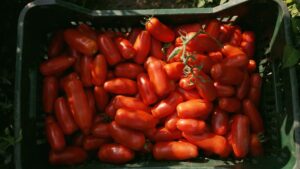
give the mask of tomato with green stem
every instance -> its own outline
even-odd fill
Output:
[[[146,20],[145,27],[147,31],[149,31],[154,38],[162,42],[168,43],[166,42],[172,42],[175,38],[175,34],[172,29],[171,29],[167,26],[158,20],[158,18],[154,17],[152,17]]]
[[[195,79],[194,79],[192,74],[187,75],[186,77],[182,77],[179,82],[179,87],[180,87],[185,90],[191,90],[195,88]]]

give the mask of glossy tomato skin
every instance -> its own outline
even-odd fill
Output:
[[[93,116],[92,111],[90,108],[89,103],[82,84],[80,80],[76,79],[72,79],[68,81],[67,80],[65,87],[64,87],[67,97],[71,112],[72,112],[75,121],[78,126],[82,131],[84,134],[88,134],[90,130],[92,124],[92,120]]]
[[[111,38],[106,34],[102,34],[98,36],[98,45],[101,52],[105,57],[108,64],[110,65],[114,65],[120,62],[122,58],[120,52],[119,52],[117,47]]]
[[[77,73],[73,72],[74,73],[71,73],[67,75],[60,79],[59,86],[60,84],[60,89],[65,90],[65,88],[67,84],[67,82],[69,82],[71,80],[76,79],[74,80],[78,79],[76,80],[80,79]]]
[[[58,89],[59,87],[57,78],[53,76],[47,76],[49,77],[45,77],[43,81],[43,92],[42,96],[43,104],[43,108],[44,112],[49,113],[51,113],[53,110],[53,108],[55,100],[58,96]]]
[[[152,115],[156,118],[162,118],[167,116],[171,114],[176,110],[176,106],[182,102],[183,102],[183,98],[177,91],[173,92],[165,99],[158,103],[151,109]]]
[[[263,146],[259,139],[257,134],[251,134],[250,147],[250,152],[251,156],[256,157],[261,156],[265,153],[264,152]]]
[[[97,86],[103,85],[107,77],[107,72],[108,72],[107,68],[107,64],[104,55],[98,54],[94,59],[92,65],[91,71],[92,83]]]
[[[81,56],[80,63],[80,77],[82,82],[85,87],[89,87],[93,85],[92,80],[91,69],[92,71],[93,57],[91,56],[83,56],[82,58]]]
[[[255,36],[254,32],[250,31],[247,31],[243,32],[242,36],[242,40],[247,42],[254,43],[255,41]]]
[[[177,126],[176,125],[178,120],[179,120],[178,116],[176,112],[175,111],[172,115],[168,116],[166,120],[165,121],[165,125],[164,125],[166,129],[170,131],[174,131],[177,130]]]
[[[219,97],[229,97],[234,95],[235,94],[235,90],[233,86],[229,85],[222,85],[222,84],[218,82],[214,82],[214,86],[216,89],[218,98]]]
[[[87,154],[82,148],[73,146],[69,146],[71,147],[66,147],[63,151],[59,152],[54,152],[56,151],[51,150],[49,154],[49,163],[53,165],[71,165],[83,163],[87,158]]]
[[[231,129],[232,135],[232,146],[235,157],[239,158],[243,158],[244,157],[248,154],[250,142],[250,124],[249,119],[247,116],[240,114],[235,116],[234,117],[232,123]]]
[[[176,26],[175,33],[176,37],[177,37],[181,34],[185,35],[186,34],[192,32],[197,32],[202,29],[202,24],[198,23],[195,23],[191,24],[187,24],[181,25],[177,27]]]
[[[247,96],[248,94],[248,93],[250,86],[250,81],[248,72],[245,71],[244,73],[244,77],[242,82],[237,88],[236,97],[241,100]]]
[[[144,72],[144,68],[140,65],[133,63],[129,63],[129,62],[127,63],[121,63],[117,65],[116,66],[114,70],[114,74],[116,77],[120,77],[132,79],[136,79],[136,78],[140,73]]]
[[[115,164],[121,164],[126,163],[134,159],[135,153],[130,149],[120,144],[105,144],[99,149],[98,154],[98,158],[101,160],[99,161]]]
[[[223,98],[219,98],[219,100],[218,104],[221,109],[228,112],[232,112],[234,113],[238,112],[241,108],[241,101],[239,99],[232,97],[225,97]]]
[[[206,33],[213,37],[214,38],[218,39],[217,38],[219,37],[220,31],[221,22],[216,19],[214,19],[210,21],[205,29]]]
[[[114,106],[113,101],[113,100],[109,102],[109,103],[105,108],[105,114],[112,119],[115,117],[115,114],[117,110]]]
[[[192,75],[187,75],[189,76],[183,77],[181,78],[179,82],[179,86],[183,89],[186,90],[190,90],[194,89],[196,85],[195,84],[195,80]]]
[[[248,72],[251,73],[255,72],[257,67],[255,60],[251,59],[250,59],[248,63],[247,68]]]
[[[178,105],[176,109],[177,109],[178,117],[183,118],[195,118],[206,119],[212,110],[213,109],[213,105],[211,102],[200,99],[194,99],[196,100],[191,100],[183,102]]]
[[[179,88],[177,90],[182,96],[185,102],[186,101],[196,99],[201,99],[201,98],[197,90],[186,90]]]
[[[153,85],[155,91],[158,96],[161,97],[166,95],[170,93],[171,91],[170,85],[171,87],[171,85],[167,75],[164,69],[162,61],[159,60],[153,57],[149,57],[146,62],[145,65],[145,67],[147,70],[149,77],[150,80]]]
[[[211,59],[207,56],[202,54],[195,54],[194,57],[194,59],[189,59],[188,64],[191,66],[202,66],[202,70],[206,73],[210,73],[210,71],[212,67],[213,63]]]
[[[110,123],[109,130],[114,141],[127,147],[133,150],[135,150],[137,151],[142,149],[145,143],[145,138],[144,134],[138,131],[132,130],[125,128],[124,128],[119,125],[114,121]]]
[[[250,83],[251,87],[257,88],[260,89],[262,84],[262,80],[261,76],[257,73],[255,73],[251,75],[250,79]]]
[[[236,46],[240,46],[240,45],[242,41],[242,33],[240,28],[239,27],[235,27],[233,31],[233,33],[229,41],[230,44]]]
[[[246,42],[247,41],[242,41],[240,46],[241,46],[242,49],[246,54],[248,58],[253,58],[255,50],[255,48],[254,43]]]
[[[223,56],[222,52],[218,51],[214,52],[210,52],[208,55],[208,56],[213,63],[219,63],[223,60]]]
[[[73,57],[63,56],[58,56],[45,61],[40,65],[40,71],[42,75],[46,76],[55,75],[63,72],[74,64],[75,60]]]
[[[147,57],[150,51],[151,47],[151,36],[149,32],[147,31],[141,31],[136,40],[134,44],[134,48],[136,51],[136,55],[134,59],[135,62],[139,64],[143,64],[147,59]]]
[[[70,110],[67,102],[64,97],[61,97],[57,98],[54,105],[55,115],[58,122],[61,128],[64,133],[64,134],[69,135],[75,132],[78,128],[78,127],[75,122]]]
[[[137,86],[136,82],[127,78],[116,78],[105,82],[104,85],[104,89],[108,92],[116,94],[133,95],[137,93]]]
[[[190,134],[201,134],[205,132],[207,128],[205,121],[193,119],[179,119],[176,124],[177,128],[183,132]]]
[[[82,24],[79,24],[77,28],[78,30],[79,31],[83,34],[91,39],[95,40],[96,42],[97,38],[97,32],[90,26],[84,23],[80,23]]]
[[[109,125],[111,124],[101,122],[97,122],[99,123],[94,124],[91,131],[92,135],[96,137],[103,138],[111,138],[111,135],[109,131]]]
[[[115,120],[117,124],[124,127],[135,130],[144,131],[155,127],[156,123],[156,121],[152,115],[144,111],[140,110],[131,110],[125,109],[119,108],[121,109],[118,109],[115,116]]]
[[[45,122],[46,130],[46,134],[48,142],[49,142],[50,146],[53,151],[61,151],[65,148],[66,144],[63,132],[61,128],[60,128],[58,124],[54,119],[53,117],[49,116],[47,116]]]
[[[228,114],[219,108],[217,107],[212,114],[211,121],[211,126],[214,133],[218,135],[226,135],[229,130],[229,119]]]
[[[171,63],[164,65],[164,70],[165,68],[166,74],[167,74],[169,79],[174,80],[179,80],[183,75],[184,64],[181,62],[174,62],[172,63]]]
[[[211,75],[214,80],[219,82],[225,85],[237,85],[241,84],[244,78],[244,74],[239,68],[226,66],[223,64],[214,64],[211,70]]]
[[[66,29],[64,32],[64,39],[69,46],[74,49],[82,53],[82,54],[90,56],[96,53],[98,49],[98,47],[96,41],[90,38],[79,31],[75,29]]]
[[[100,147],[105,144],[109,142],[109,140],[107,139],[95,137],[96,136],[88,135],[90,136],[85,136],[83,140],[83,144],[82,147],[87,151],[99,149],[99,147]]]
[[[137,76],[137,82],[139,93],[143,101],[146,105],[150,105],[156,102],[157,102],[158,98],[156,94],[155,93],[154,88],[150,80],[148,75],[146,73],[142,73]]]
[[[172,141],[168,142],[159,142],[154,145],[153,150],[153,155],[156,160],[185,160],[195,158],[198,156],[198,151],[197,146],[194,145],[188,142],[183,142]]]
[[[162,43],[156,39],[155,38],[151,38],[151,43],[150,56],[154,56],[155,57],[162,60],[165,59],[164,53],[162,51]]]
[[[93,91],[91,89],[87,89],[85,90],[88,101],[89,106],[92,113],[93,118],[94,117],[96,113],[96,103]]]
[[[79,74],[80,72],[80,65],[81,67],[80,63],[80,59],[83,55],[79,52],[74,49],[70,48],[69,47],[68,54],[69,56],[73,57],[75,61],[74,60],[73,68],[75,72]]]
[[[113,100],[113,105],[116,110],[120,108],[123,108],[131,110],[142,110],[148,112],[149,110],[149,108],[139,99],[134,97],[130,97],[119,95],[117,95]]]
[[[185,133],[183,133],[183,137],[189,141],[191,143],[206,151],[208,151],[218,155],[222,157],[226,157],[229,155],[230,151],[228,143],[225,137],[217,135],[212,133],[207,132],[199,135],[193,135]]]
[[[130,32],[128,36],[128,40],[129,40],[131,44],[134,44],[136,40],[136,39],[142,30],[141,28],[133,28],[131,32]]]
[[[251,128],[253,133],[257,133],[258,134],[264,132],[263,120],[255,105],[251,100],[247,99],[246,98],[243,102],[243,110],[244,114],[248,116],[250,121]]]
[[[109,101],[109,96],[107,92],[105,91],[104,87],[100,86],[95,86],[94,89],[94,94],[96,106],[98,110],[103,111],[107,105]]]
[[[194,51],[199,53],[208,52],[218,51],[220,48],[220,47],[217,42],[208,35],[206,34],[200,34],[193,38],[187,45],[187,50],[191,52],[195,52]],[[191,38],[193,36],[197,33],[195,32],[191,32],[187,34],[187,37]]]
[[[249,99],[257,106],[258,106],[260,101],[261,91],[259,88],[251,87],[248,94],[248,99]]]
[[[211,101],[215,100],[217,96],[217,93],[212,80],[207,74],[202,71],[199,71],[195,73],[197,76],[201,76],[201,78],[195,78],[195,82],[196,88],[198,91],[200,95],[204,100]]]
[[[171,131],[163,127],[158,129],[154,132],[153,137],[152,139],[151,137],[149,138],[156,142],[167,141],[172,141],[177,140],[181,138],[182,138],[182,132],[178,130]]]
[[[118,47],[119,51],[125,60],[126,59],[130,59],[135,57],[136,53],[136,51],[133,46],[131,42],[124,38],[120,37],[119,37],[114,40],[117,47]]]
[[[162,23],[156,18],[155,17],[152,17],[146,22],[145,26],[147,31],[149,31],[154,38],[162,42],[168,43],[166,42],[172,42],[175,38],[175,34],[172,30]]]
[[[230,25],[225,25],[225,24],[221,26],[220,29],[220,33],[218,38],[220,42],[224,44],[225,43],[229,41],[233,33],[234,29],[234,27]]]
[[[54,34],[48,47],[48,53],[47,53],[49,58],[52,58],[59,55],[63,49],[64,46],[63,31],[59,31]]]
[[[248,62],[248,58],[246,54],[238,47],[232,45],[226,44],[228,45],[224,45],[222,49],[222,52],[225,57],[225,59],[223,61],[224,65],[227,66],[238,67],[242,67],[242,68],[247,66]]]

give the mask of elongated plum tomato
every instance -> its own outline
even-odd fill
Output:
[[[93,115],[93,118],[96,113],[96,103],[94,95],[94,92],[90,89],[86,89],[85,91],[88,101],[89,106],[91,111],[92,111],[92,117]]]
[[[40,65],[40,71],[42,75],[46,76],[55,75],[64,72],[66,70],[74,64],[75,60],[73,57],[63,56],[58,56],[45,61]]]
[[[157,142],[164,141],[172,141],[177,140],[181,138],[182,138],[182,132],[178,130],[171,131],[163,127],[162,128],[158,128],[153,134],[153,141]]]
[[[49,156],[49,163],[55,165],[71,165],[83,163],[87,158],[87,154],[84,150],[84,149],[80,147],[70,146],[71,147],[66,147],[65,149],[60,152],[56,152],[52,150],[50,151]]]
[[[79,24],[77,28],[81,33],[90,38],[96,41],[97,39],[97,32],[90,26],[84,23],[80,23],[82,24]]]
[[[185,90],[191,90],[195,88],[195,80],[192,75],[187,75],[189,76],[183,77],[181,78],[179,82],[179,87],[180,87]]]
[[[233,86],[229,85],[224,85],[218,82],[214,82],[214,86],[216,89],[218,97],[229,97],[234,95],[235,93],[235,88]]]
[[[135,81],[125,78],[116,78],[105,82],[104,85],[104,89],[108,92],[116,94],[133,95],[137,93],[137,85]]]
[[[188,42],[187,46],[187,50],[191,52],[200,52],[198,53],[209,52],[218,51],[220,48],[219,44],[213,39],[208,35],[206,34],[200,34],[195,36],[196,33],[197,32],[191,32],[187,34],[188,39],[189,38],[193,38],[191,37],[196,36],[190,41]]]
[[[187,90],[179,88],[177,88],[177,90],[182,96],[185,101],[190,100],[197,99],[201,99],[201,98],[197,90],[193,89],[195,90]]]
[[[90,136],[85,136],[83,140],[83,148],[88,151],[93,150],[100,149],[98,148],[105,144],[109,142],[109,139],[101,138],[96,137],[92,135],[88,135]]]
[[[195,78],[195,84],[196,88],[200,95],[204,100],[211,101],[215,100],[217,96],[217,92],[212,80],[207,74],[202,71],[196,71],[196,73],[194,74],[199,75],[197,76],[202,78]]]
[[[150,56],[153,56],[157,58],[162,60],[165,59],[164,54],[162,51],[162,43],[156,39],[155,38],[151,38],[151,43]]]
[[[176,112],[175,111],[172,115],[168,116],[166,120],[165,121],[165,125],[164,125],[167,130],[171,131],[175,131],[177,130],[177,126],[176,125],[178,120],[179,120],[178,116]]]
[[[120,108],[123,108],[131,110],[142,110],[148,112],[149,108],[139,99],[134,97],[130,97],[121,95],[117,95],[113,100],[113,106],[116,110]]]
[[[205,121],[193,119],[179,119],[176,124],[177,128],[183,132],[190,134],[201,134],[205,132],[207,128]]]
[[[121,37],[119,37],[115,39],[116,46],[117,46],[124,59],[129,59],[134,58],[136,54],[136,50],[134,48],[132,43],[126,39]]]
[[[190,58],[188,62],[189,65],[192,66],[202,66],[202,70],[206,73],[210,73],[211,67],[212,69],[213,64],[212,60],[208,56],[201,54],[196,54],[195,53],[194,58]]]
[[[191,100],[183,102],[178,105],[176,109],[177,109],[178,117],[183,118],[197,118],[206,119],[212,110],[213,109],[213,105],[211,102],[200,99],[194,99],[196,100]]]
[[[64,39],[69,46],[74,49],[82,53],[82,54],[90,56],[96,53],[98,49],[97,42],[89,37],[85,35],[79,31],[75,29],[68,29],[64,31]]]
[[[92,81],[94,85],[98,86],[103,85],[107,77],[107,72],[108,72],[107,68],[107,64],[104,55],[98,54],[94,59],[92,64],[91,73]]]
[[[212,69],[211,70],[211,75],[214,80],[219,82],[225,85],[240,85],[242,82],[244,78],[244,74],[239,68],[235,67],[227,66],[223,64],[218,64],[220,63],[213,65]]]
[[[243,102],[243,110],[244,114],[248,116],[250,121],[251,128],[253,133],[255,133],[259,134],[263,132],[264,131],[263,120],[255,105],[251,100],[247,99],[246,98]]]
[[[102,86],[95,86],[94,89],[94,95],[97,109],[101,111],[103,111],[107,105],[109,101],[109,96],[108,94]]]
[[[250,149],[250,154],[255,157],[256,157],[260,156],[264,154],[264,150],[262,144],[259,139],[257,134],[251,134]]]
[[[147,31],[141,31],[136,40],[134,44],[134,48],[136,51],[136,55],[134,59],[135,62],[139,64],[143,64],[146,61],[151,48],[151,36],[149,32]]]
[[[53,76],[48,76],[50,77],[45,77],[43,81],[43,94],[42,98],[43,102],[43,108],[44,112],[49,113],[51,113],[53,110],[54,103],[56,98],[57,98],[58,94],[58,89],[59,87],[57,78]]]
[[[174,62],[172,63],[171,63],[164,65],[164,68],[169,78],[169,79],[174,80],[179,80],[183,74],[184,64],[181,62]]]
[[[120,62],[122,58],[120,53],[117,47],[113,41],[111,37],[110,37],[106,34],[102,34],[98,36],[98,45],[101,52],[105,57],[108,64],[110,65],[114,65]]]
[[[175,33],[168,27],[162,23],[156,18],[155,17],[152,17],[146,22],[145,26],[147,31],[149,31],[154,38],[162,42],[168,43],[166,42],[172,42],[175,38]]]
[[[229,130],[229,119],[228,114],[219,108],[217,107],[212,114],[211,122],[211,126],[214,133],[220,135],[226,135]]]
[[[216,19],[214,19],[210,21],[205,29],[206,33],[215,38],[216,39],[219,37],[220,31],[221,22]]]
[[[230,44],[234,46],[240,46],[240,45],[242,41],[242,33],[240,28],[236,26],[234,26],[234,27],[231,38],[230,37],[229,44]]]
[[[241,107],[241,101],[239,99],[232,97],[223,97],[225,98],[220,98],[218,104],[221,109],[226,111],[229,112],[235,112],[235,113],[239,111]]]
[[[105,123],[99,122],[100,123],[95,123],[97,124],[93,125],[92,129],[91,133],[92,131],[92,135],[100,138],[111,138],[111,135],[109,131],[109,125],[110,125],[109,123]]]
[[[80,76],[82,83],[85,87],[91,87],[93,85],[92,80],[91,69],[92,71],[93,57],[91,56],[84,56],[80,58]]]
[[[46,131],[47,139],[49,143],[52,150],[56,151],[60,151],[64,149],[66,145],[66,142],[64,137],[63,132],[56,121],[55,121],[53,117],[49,116],[47,116],[45,121]]]
[[[117,77],[120,77],[132,79],[136,79],[136,78],[140,73],[144,72],[144,68],[141,65],[133,63],[131,63],[127,62],[129,63],[124,62],[126,63],[121,63],[117,65],[116,66],[114,71],[114,75]]]
[[[249,75],[247,71],[244,72],[244,77],[242,82],[237,88],[236,97],[241,100],[243,99],[247,96],[250,86],[250,82]]]
[[[226,45],[224,45],[222,49],[222,52],[225,57],[225,58],[222,63],[226,66],[237,67],[242,67],[242,68],[247,66],[249,60],[246,54],[238,47],[228,44]]]
[[[64,44],[63,31],[59,31],[54,34],[48,47],[48,57],[51,58],[52,58],[59,55],[62,50],[64,46]]]
[[[143,101],[146,105],[149,105],[155,103],[158,99],[157,95],[155,93],[154,88],[147,74],[145,73],[140,73],[137,78],[137,82],[139,93]]]
[[[154,145],[153,150],[153,155],[156,160],[185,160],[195,158],[198,156],[198,151],[197,146],[194,145],[188,142],[183,142],[172,141],[168,142],[159,142]]]
[[[98,153],[98,157],[100,160],[101,161],[114,164],[122,164],[130,161],[133,160],[134,156],[135,156],[134,151],[120,144],[105,144],[99,149]]]

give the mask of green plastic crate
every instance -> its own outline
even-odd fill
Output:
[[[285,6],[278,0],[232,0],[228,3],[212,8],[168,9],[124,10],[98,10],[92,11],[60,0],[37,0],[27,5],[20,14],[18,25],[18,39],[16,61],[15,100],[15,133],[17,137],[22,130],[23,140],[15,146],[14,159],[16,169],[80,168],[85,169],[108,168],[178,168],[220,169],[224,168],[239,169],[284,169],[300,169],[299,160],[300,129],[299,125],[300,121],[298,90],[295,68],[281,69],[284,45],[291,44],[289,15]],[[262,96],[260,110],[264,120],[266,130],[265,135],[265,156],[258,158],[247,158],[243,160],[235,160],[231,158],[224,160],[217,158],[205,158],[201,156],[194,160],[177,162],[173,161],[156,161],[150,156],[138,157],[127,165],[110,165],[99,162],[96,157],[81,165],[75,166],[63,166],[59,167],[49,165],[47,158],[49,148],[45,140],[43,123],[45,114],[41,107],[41,89],[42,79],[38,68],[46,52],[46,44],[50,33],[62,28],[71,27],[72,23],[80,21],[84,22],[89,21],[98,28],[127,28],[141,26],[140,21],[146,16],[154,15],[165,23],[172,25],[195,22],[210,18],[219,18],[225,22],[232,20],[246,30],[253,30],[257,36],[255,58],[259,66],[259,70],[263,78]]]

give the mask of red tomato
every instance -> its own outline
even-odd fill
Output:
[[[220,31],[221,22],[216,19],[214,19],[210,21],[207,25],[205,29],[206,33],[213,37],[213,38],[217,39],[219,37]]]
[[[242,39],[242,33],[240,28],[236,27],[235,28],[233,31],[233,33],[229,41],[230,44],[236,46],[240,46]]]
[[[181,58],[183,50],[179,50],[178,54],[176,55],[171,59],[168,58],[170,58],[170,54],[172,53],[175,48],[176,47],[172,44],[170,44],[168,48],[166,50],[166,59],[168,62],[169,63],[176,62],[180,62],[181,60]]]
[[[158,99],[154,91],[154,88],[147,74],[146,73],[142,73],[137,76],[137,83],[140,96],[145,104],[148,105],[155,103]]]
[[[97,38],[97,33],[93,28],[88,25],[84,23],[80,23],[82,24],[79,24],[77,28],[78,30],[79,31],[83,34],[91,39],[95,40],[96,42]]]
[[[243,32],[242,36],[242,40],[247,42],[254,43],[255,41],[255,36],[254,32],[248,31],[244,31],[246,32]]]
[[[206,131],[207,127],[205,121],[193,119],[179,119],[176,124],[177,128],[183,132],[190,134],[201,134]]]
[[[82,56],[83,55],[75,50],[76,49],[69,48],[69,55],[74,58],[75,62],[73,65],[73,68],[75,72],[79,74],[80,72],[81,67],[80,63],[80,59]]]
[[[177,130],[171,131],[163,127],[158,129],[157,129],[153,136],[153,141],[157,142],[164,141],[170,141],[177,140],[181,138],[182,138],[182,134],[181,131]]]
[[[152,17],[146,22],[145,26],[147,31],[149,31],[154,38],[162,42],[168,43],[166,42],[171,42],[175,39],[175,35],[173,31],[168,27],[162,23],[156,18],[155,17]]]
[[[106,123],[98,122],[100,123],[97,123],[93,126],[91,131],[93,136],[101,138],[110,138],[111,136],[110,131],[109,133],[109,128],[110,124]]]
[[[176,124],[179,119],[177,114],[175,111],[172,115],[168,116],[166,120],[165,121],[165,125],[164,125],[166,129],[170,131],[174,131],[178,129],[177,128]]]
[[[249,58],[253,58],[254,54],[254,52],[255,48],[254,43],[246,42],[247,41],[242,41],[240,46],[243,51],[245,52],[248,57]]]
[[[57,123],[54,119],[53,117],[48,116],[45,121],[46,131],[47,139],[49,143],[52,150],[56,151],[60,151],[64,149],[66,145],[66,144],[63,132]]]
[[[196,32],[191,32],[187,34],[187,38],[193,38],[191,37],[195,36],[192,40],[188,42],[187,46],[187,50],[191,52],[197,52],[201,53],[206,52],[218,51],[220,48],[219,44],[213,39],[208,35],[206,34],[200,34],[196,36],[195,37]]]
[[[142,30],[141,28],[133,28],[128,37],[128,41],[129,40],[131,44],[134,44],[136,40],[136,39]]]
[[[223,64],[216,64],[212,67],[211,71],[211,75],[214,80],[219,82],[225,85],[237,85],[241,84],[244,78],[244,74],[239,68],[235,67],[226,66]]]
[[[115,39],[116,46],[117,46],[124,59],[130,59],[135,57],[136,53],[136,51],[133,46],[131,42],[126,39],[121,37],[119,37]]]
[[[67,135],[69,135],[75,132],[78,128],[75,122],[71,113],[68,105],[65,99],[66,98],[60,97],[56,99],[54,107],[55,111],[55,115],[58,122],[63,132]]]
[[[246,72],[245,71],[244,76],[242,83],[237,87],[236,97],[241,100],[247,96],[248,92],[250,87],[249,76],[248,72]]]
[[[194,23],[192,24],[187,24],[181,25],[177,27],[176,26],[175,33],[176,37],[177,37],[182,34],[182,35],[186,35],[188,33],[193,32],[197,32],[202,29],[202,25],[199,23]]]
[[[121,109],[118,109],[115,116],[115,120],[117,124],[124,127],[135,130],[146,131],[147,129],[154,128],[156,124],[156,121],[152,115],[144,111],[140,110],[131,110],[125,109],[119,108]]]
[[[213,63],[209,57],[205,55],[199,54],[195,54],[193,59],[192,58],[188,60],[190,61],[187,63],[191,66],[202,66],[202,70],[206,73],[210,73],[210,71],[212,67]]]
[[[110,124],[109,129],[109,130],[113,139],[115,140],[115,142],[119,143],[133,150],[135,150],[137,151],[142,149],[145,143],[145,138],[144,134],[138,131],[133,130],[121,127],[114,121]]]
[[[223,59],[223,54],[219,51],[215,51],[217,52],[210,52],[208,55],[208,56],[213,63],[220,63]]]
[[[50,151],[49,156],[49,163],[53,165],[71,165],[83,163],[87,158],[88,157],[87,154],[82,148],[78,147],[70,147],[66,147],[66,148],[60,152],[56,152],[52,150]]]
[[[117,95],[113,100],[113,105],[116,110],[120,108],[123,108],[133,110],[142,110],[148,112],[149,110],[149,108],[139,99],[134,97],[130,97],[119,95]]]
[[[175,91],[176,92],[173,92],[165,99],[156,104],[151,110],[152,114],[155,118],[162,118],[167,116],[171,114],[176,110],[176,106],[183,101],[182,95]]]
[[[251,87],[257,88],[260,89],[262,84],[262,79],[260,75],[258,74],[260,73],[255,73],[251,75],[250,80]]]
[[[109,65],[114,65],[120,62],[122,58],[120,53],[119,52],[117,47],[111,38],[106,34],[102,34],[98,36],[98,45],[101,52],[105,57]]]
[[[198,91],[201,97],[206,100],[211,101],[215,100],[217,96],[217,93],[215,88],[213,84],[213,82],[209,76],[202,71],[200,71],[196,73],[196,74],[198,78],[195,78],[195,84],[196,88]]]
[[[111,119],[115,119],[114,118],[116,112],[116,108],[114,107],[113,100],[106,106],[105,110],[105,114],[108,115]]]
[[[149,52],[150,52],[151,44],[151,36],[149,32],[147,31],[141,31],[136,40],[134,44],[134,48],[136,51],[136,55],[134,59],[135,62],[139,64],[143,64],[146,60]]]
[[[261,93],[260,94],[261,90],[259,88],[251,87],[248,94],[248,99],[249,99],[257,106],[259,105]]]
[[[216,89],[218,98],[219,97],[229,97],[234,95],[235,94],[235,90],[233,86],[227,85],[222,85],[222,84],[218,82],[214,82],[214,86]]]
[[[182,77],[179,82],[179,85],[182,89],[187,90],[191,90],[195,88],[195,80],[192,75],[188,75],[187,77]]]
[[[104,85],[104,89],[108,92],[116,94],[133,95],[137,93],[137,85],[135,81],[125,78],[116,78],[105,82]]]
[[[64,39],[69,46],[74,49],[82,53],[82,54],[90,56],[96,53],[98,49],[96,41],[85,35],[79,31],[75,29],[66,29],[64,32]]]
[[[98,159],[99,157],[100,161],[114,164],[121,164],[126,163],[134,159],[134,151],[133,151],[126,147],[122,145],[118,144],[105,144],[99,149],[98,154]]]
[[[227,112],[231,112],[235,113],[239,111],[241,107],[241,101],[239,99],[231,97],[232,98],[227,97],[229,98],[219,98],[219,100],[218,104],[221,109],[227,111]]]
[[[234,29],[234,27],[230,25],[223,25],[220,27],[220,31],[219,38],[218,38],[220,42],[224,44],[225,43],[229,41],[233,33]]]
[[[117,65],[116,66],[114,71],[114,75],[117,77],[120,77],[132,79],[136,79],[136,78],[139,74],[144,72],[144,68],[140,65],[133,63],[129,63],[129,62],[127,63],[121,63]]]
[[[179,80],[183,74],[184,64],[181,62],[174,62],[172,63],[171,63],[164,65],[164,69],[165,69],[167,76],[168,74],[169,79],[174,80]]]
[[[222,52],[225,57],[225,60],[224,58],[223,62],[225,66],[242,67],[242,68],[247,66],[248,64],[248,58],[244,52],[239,48],[235,46],[229,45],[224,45],[222,49]]]
[[[162,46],[161,42],[154,38],[151,38],[151,43],[150,56],[154,56],[155,57],[162,60],[164,59],[164,53],[162,51]]]
[[[94,85],[98,86],[103,85],[107,77],[107,72],[108,72],[107,68],[107,64],[104,56],[100,54],[98,54],[94,59],[92,64],[91,73],[92,81]]]
[[[59,56],[45,61],[40,65],[40,71],[42,75],[46,76],[59,74],[63,72],[74,64],[75,60],[73,57],[63,56]]]
[[[211,118],[211,126],[214,133],[218,135],[223,135],[223,136],[227,134],[229,125],[229,119],[228,114],[219,108],[217,107],[214,111]]]
[[[153,57],[149,57],[146,62],[145,65],[146,65],[145,67],[147,70],[149,77],[150,80],[154,87],[154,89],[157,95],[161,97],[166,95],[170,93],[171,89],[170,87],[171,85],[167,75],[164,69],[162,61],[159,60]]]
[[[251,73],[255,72],[257,67],[255,60],[250,59],[248,63],[247,68],[248,72]]]
[[[185,160],[195,158],[198,156],[198,151],[197,146],[194,145],[188,142],[183,142],[172,141],[168,142],[159,142],[154,145],[153,150],[153,155],[156,160]]]
[[[80,80],[76,79],[72,79],[68,81],[67,81],[65,86],[64,88],[68,99],[69,105],[75,121],[78,126],[82,131],[84,134],[88,134],[90,130],[92,123],[93,113],[92,115],[92,110],[90,109],[88,100],[83,88],[83,86]]]
[[[116,77],[113,72],[114,71],[108,71],[107,76],[106,80],[107,79],[108,80],[114,79]]]
[[[49,77],[45,77],[43,81],[43,92],[42,96],[43,104],[43,108],[44,112],[49,113],[51,113],[53,111],[53,107],[55,100],[58,96],[58,89],[59,87],[58,82],[56,77],[52,76],[47,76]]]
[[[92,111],[92,112],[93,117],[96,113],[96,103],[93,91],[89,89],[86,89],[86,94],[88,101],[89,106],[91,111]]]
[[[264,130],[263,122],[262,118],[260,114],[255,106],[255,105],[251,100],[247,99],[246,98],[243,102],[243,110],[244,114],[248,116],[249,118],[252,131],[252,132],[257,133],[262,133]]]
[[[197,99],[201,99],[201,98],[197,90],[187,90],[179,88],[177,90],[183,97],[183,98],[185,101],[190,100]]]
[[[194,99],[196,100],[190,100],[179,104],[176,109],[177,109],[178,116],[181,118],[195,118],[206,119],[212,110],[213,108],[213,104],[210,102],[204,100],[198,99]]]
[[[218,155],[222,157],[226,157],[229,155],[230,151],[228,143],[226,139],[222,136],[217,135],[212,133],[204,133],[200,135],[193,135],[185,133],[183,133],[183,137],[185,138],[191,143],[196,145],[200,148],[206,151],[208,151]]]
[[[91,56],[83,56],[82,58],[81,56],[80,66],[81,64],[80,73],[80,77],[82,82],[85,87],[89,87],[93,85],[92,80],[91,69],[92,71],[93,57]]]
[[[262,156],[264,154],[264,150],[262,144],[259,139],[257,135],[258,134],[251,134],[250,147],[250,154],[255,157]]]
[[[93,150],[99,149],[101,146],[109,142],[109,140],[102,138],[98,138],[94,136],[91,135],[89,136],[84,137],[83,141],[83,145],[82,147],[86,150],[88,151]]]
[[[48,57],[51,58],[52,58],[60,54],[64,46],[63,31],[59,31],[54,34],[48,47]]]
[[[77,74],[78,73],[73,73],[75,72],[71,73],[64,77],[60,79],[60,80],[59,84],[61,89],[64,90],[65,87],[68,81],[75,79],[77,79],[78,81],[79,77]]]
[[[103,111],[107,105],[109,101],[109,96],[107,92],[106,92],[102,86],[95,86],[94,89],[94,95],[96,103],[96,105],[98,109],[99,110]]]
[[[75,135],[75,136],[72,141],[72,145],[76,146],[81,147],[83,142],[84,136],[84,135],[80,133],[81,134]]]
[[[103,113],[99,114],[96,114],[94,117],[93,125],[94,124],[98,124],[96,123],[104,122],[106,119],[105,114]]]
[[[235,116],[234,117],[232,123],[231,131],[232,133],[232,146],[235,157],[240,158],[242,158],[246,156],[249,150],[250,140],[250,126],[248,117],[244,115],[240,114]]]

